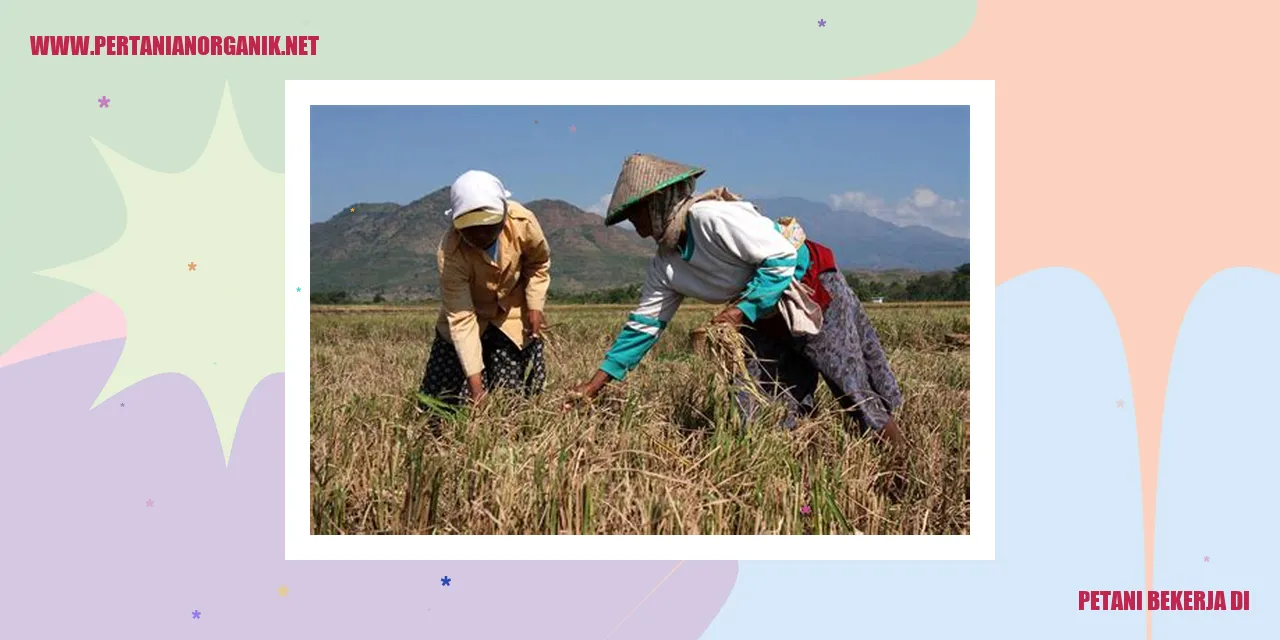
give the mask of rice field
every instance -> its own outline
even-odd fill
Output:
[[[564,412],[565,389],[591,376],[631,307],[623,305],[554,306],[548,309],[548,388],[535,399],[497,392],[481,407],[447,418],[418,412],[414,396],[426,362],[435,316],[433,307],[313,307],[311,325],[311,515],[313,534],[963,534],[969,533],[969,365],[967,304],[866,305],[880,336],[905,396],[898,418],[910,445],[904,454],[856,433],[843,422],[834,399],[823,388],[819,412],[789,433],[776,427],[781,409],[767,406],[744,431],[735,420],[722,366],[695,353],[690,332],[717,311],[711,306],[685,305],[644,363],[622,383],[611,384],[596,402]]]

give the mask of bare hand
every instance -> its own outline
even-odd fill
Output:
[[[526,310],[523,319],[525,334],[532,337],[538,337],[547,326],[545,315],[541,310]]]
[[[734,326],[742,324],[746,317],[743,312],[738,306],[733,306],[722,311],[712,318],[711,322],[715,324],[726,324]]]
[[[603,387],[610,379],[608,375],[602,371],[597,371],[594,377],[590,380],[574,387],[569,390],[569,398],[562,407],[562,410],[566,411],[570,410],[579,403],[589,401],[595,398]]]
[[[482,374],[477,374],[468,377],[467,382],[469,394],[472,404],[478,406],[487,398],[488,394],[483,385]]]
[[[568,397],[561,407],[562,411],[567,411],[572,410],[576,405],[592,400],[597,392],[592,389],[590,382],[575,386],[568,390]]]

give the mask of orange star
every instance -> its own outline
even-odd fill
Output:
[[[195,271],[197,266],[195,262],[191,262],[187,265],[189,270],[190,271]]]

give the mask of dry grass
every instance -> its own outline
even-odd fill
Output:
[[[907,455],[894,455],[875,441],[853,435],[840,420],[834,400],[824,391],[820,413],[791,433],[769,426],[779,415],[777,407],[766,408],[744,432],[736,427],[717,363],[693,356],[689,330],[712,315],[712,307],[686,306],[641,367],[622,384],[611,385],[596,403],[566,413],[560,411],[564,388],[591,375],[625,316],[625,307],[582,306],[550,308],[549,391],[534,401],[500,393],[474,414],[434,420],[414,410],[414,394],[425,364],[434,309],[312,314],[312,530],[319,534],[967,534],[969,527],[968,351],[946,336],[968,333],[968,307],[867,305],[905,394],[900,421],[912,445]]]

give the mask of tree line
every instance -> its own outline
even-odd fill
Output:
[[[922,275],[912,279],[888,283],[875,280],[863,280],[850,271],[845,273],[846,280],[859,298],[865,301],[876,298],[882,298],[887,302],[946,301],[970,301],[969,276],[969,264],[965,263],[950,272],[931,273]]]
[[[881,298],[886,302],[951,301],[969,301],[969,264],[965,263],[951,271],[925,274],[913,278],[890,282],[861,278],[853,272],[844,272],[846,282],[863,301]],[[551,290],[548,296],[549,301],[564,304],[632,304],[639,298],[641,285],[631,284],[626,286],[586,292],[564,293]],[[343,290],[311,293],[311,303],[320,305],[363,304],[369,301],[356,299]],[[372,299],[373,304],[385,303],[385,297],[379,292]]]

